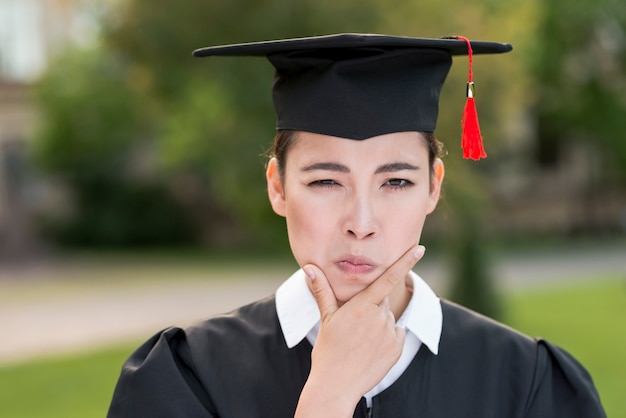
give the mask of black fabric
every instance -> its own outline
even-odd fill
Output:
[[[311,345],[305,340],[291,350],[286,347],[277,318],[274,298],[270,297],[225,315],[210,319],[184,330],[173,327],[152,338],[132,355],[124,366],[107,417],[169,417],[272,418],[293,417],[300,392],[309,373]],[[434,355],[423,345],[408,368],[392,386],[373,398],[371,416],[388,418],[419,417],[456,418],[461,417],[502,418],[598,418],[606,417],[591,378],[584,368],[565,351],[543,340],[536,341],[489,319],[447,301],[442,301],[444,323],[439,355]],[[367,409],[362,398],[353,417],[367,417]]]
[[[359,140],[393,132],[415,131],[434,132],[438,113],[439,94],[451,65],[451,58],[448,53],[435,49],[423,50],[401,49],[389,51],[369,51],[367,55],[343,59],[320,57],[312,57],[305,59],[300,55],[294,58],[287,54],[275,54],[268,57],[277,70],[273,90],[273,97],[277,118],[277,128],[303,131]]]
[[[368,34],[341,34],[324,36],[209,47],[194,51],[194,56],[266,56],[276,69],[272,95],[277,118],[276,126],[278,130],[297,130],[359,140],[389,133],[409,131],[434,132],[438,115],[439,94],[452,63],[452,55],[467,54],[467,44],[462,40],[418,38]],[[472,43],[473,53],[499,53],[511,50],[511,45],[483,41]]]
[[[443,38],[427,38],[399,36],[376,34],[344,33],[338,34],[244,43],[215,46],[196,49],[192,54],[197,57],[216,56],[266,56],[273,53],[312,50],[366,48],[385,48],[389,49],[408,48],[423,48],[430,49],[434,48],[446,50],[453,55],[467,55],[467,48],[466,43],[453,37]],[[508,52],[513,49],[511,44],[486,41],[471,41],[472,49],[475,54],[490,54]]]

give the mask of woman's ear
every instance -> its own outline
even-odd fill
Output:
[[[278,167],[278,160],[275,158],[271,158],[267,165],[266,172],[266,176],[268,191],[268,195],[270,203],[275,213],[281,216],[285,216],[285,201],[283,180]]]
[[[442,185],[445,174],[445,169],[443,161],[439,158],[436,158],[433,164],[430,189],[428,214],[434,211],[439,201],[441,190]]]

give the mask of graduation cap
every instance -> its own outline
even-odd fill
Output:
[[[339,34],[331,35],[216,46],[197,49],[192,54],[197,57],[220,56],[265,56],[276,69],[272,92],[277,119],[276,129],[297,130],[359,140],[394,132],[411,131],[435,132],[440,91],[451,66],[453,55],[469,55],[469,71],[466,106],[462,120],[464,157],[475,159],[485,157],[473,96],[472,64],[473,54],[488,54],[508,52],[513,48],[508,44],[480,41],[470,41],[463,37],[455,37],[434,39],[370,34]]]

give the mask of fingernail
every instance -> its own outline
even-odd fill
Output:
[[[414,250],[413,254],[416,259],[418,259],[420,258],[424,255],[425,251],[425,247],[421,245],[418,245]]]
[[[308,278],[312,281],[315,280],[316,276],[314,271],[313,269],[309,267],[308,267],[303,268],[303,269]]]

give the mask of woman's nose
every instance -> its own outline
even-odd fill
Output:
[[[344,224],[343,228],[345,233],[359,239],[363,239],[376,236],[379,232],[379,228],[372,202],[366,198],[359,198],[352,201],[347,205]]]

